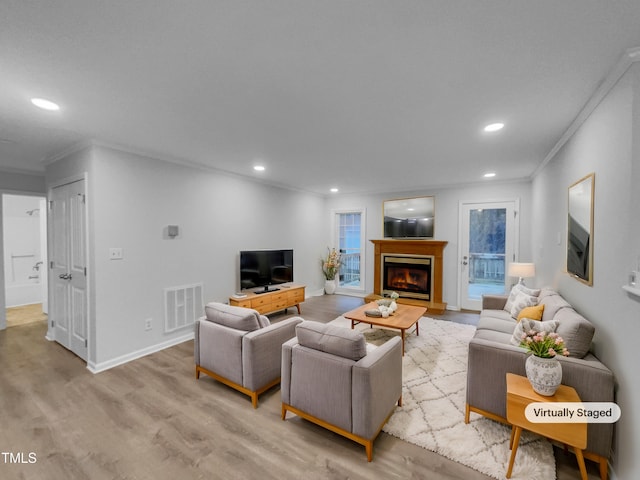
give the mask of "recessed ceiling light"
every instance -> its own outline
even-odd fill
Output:
[[[484,131],[487,132],[495,132],[500,130],[504,127],[504,123],[492,123],[494,124],[490,124],[484,127]]]
[[[56,111],[60,109],[59,105],[49,100],[44,99],[40,98],[32,98],[31,100],[32,104],[42,109],[48,110],[51,111]]]
[[[334,187],[330,189],[330,192],[335,193],[336,193],[340,190],[338,188]]]
[[[255,171],[265,171],[265,167],[262,165],[256,165],[253,167]]]
[[[486,178],[491,178],[496,176],[496,173],[494,172],[488,172],[490,173],[485,173],[484,176]]]

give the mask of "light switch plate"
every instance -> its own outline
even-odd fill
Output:
[[[110,260],[119,260],[123,259],[123,249],[121,248],[110,248],[109,251],[109,256]]]

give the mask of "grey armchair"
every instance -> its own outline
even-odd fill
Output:
[[[257,408],[259,395],[280,382],[281,357],[282,343],[295,336],[295,326],[303,321],[300,317],[294,317],[271,325],[268,318],[251,309],[233,306],[213,302],[205,306],[205,316],[196,321],[194,349],[196,379],[203,373],[251,397],[253,407]]]
[[[402,342],[397,336],[368,352],[363,335],[350,329],[315,322],[305,321],[296,326],[296,337],[284,343],[282,347],[282,377],[281,384],[282,406],[282,419],[285,420],[288,411],[363,445],[366,451],[368,461],[372,460],[373,442],[392,413],[396,404],[402,406]]]

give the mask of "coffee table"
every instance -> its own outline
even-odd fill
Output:
[[[365,311],[378,308],[378,306],[375,302],[371,302],[342,315],[351,321],[351,328],[353,329],[357,323],[364,323],[385,328],[398,329],[401,331],[402,345],[402,353],[404,356],[405,350],[405,332],[415,325],[415,329],[416,335],[419,335],[419,326],[418,321],[427,311],[426,307],[421,307],[410,305],[398,304],[398,308],[393,314],[386,318],[382,317],[370,317],[365,315]]]

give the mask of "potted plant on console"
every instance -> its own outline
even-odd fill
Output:
[[[341,254],[334,249],[328,249],[327,258],[322,260],[322,268],[325,278],[325,294],[331,294],[335,293],[336,287],[336,278],[341,262]]]

